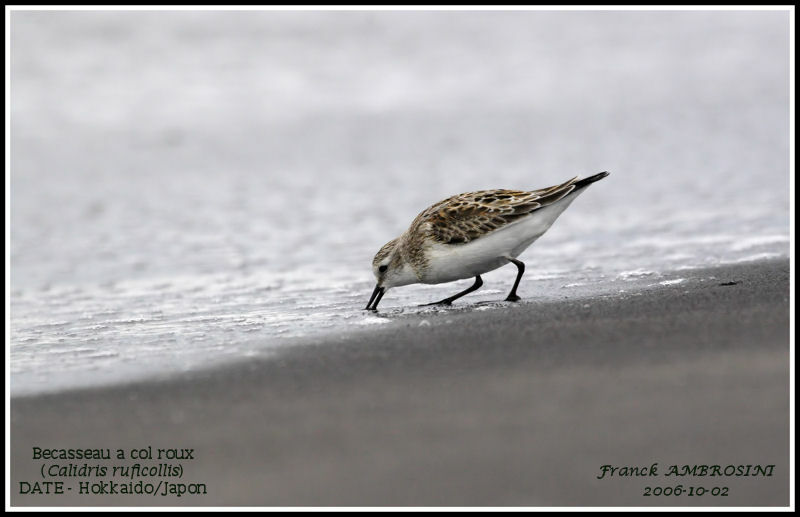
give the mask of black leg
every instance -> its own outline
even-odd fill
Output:
[[[509,261],[513,263],[517,266],[518,270],[518,274],[512,289],[506,299],[506,301],[513,301],[515,302],[521,299],[516,293],[520,280],[524,273],[525,269],[524,263],[513,258],[509,258]]]
[[[440,305],[438,304],[450,305],[453,301],[480,288],[483,284],[481,277],[478,274],[475,278],[475,283],[470,287],[465,290],[454,295],[448,298],[442,300],[438,302],[431,303],[425,305]]]

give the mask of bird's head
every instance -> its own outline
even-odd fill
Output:
[[[408,265],[400,252],[399,237],[385,244],[376,254],[373,260],[372,265],[373,273],[377,283],[366,309],[369,310],[375,310],[380,300],[389,288],[399,286],[406,285],[417,281],[412,269]]]

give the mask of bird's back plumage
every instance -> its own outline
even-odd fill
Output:
[[[536,210],[554,203],[566,196],[575,188],[576,177],[564,183],[538,190],[526,191],[500,189],[471,192],[456,195],[439,202],[422,211],[411,224],[408,231],[412,233],[422,232],[438,243],[451,245],[468,243],[518,221]]]

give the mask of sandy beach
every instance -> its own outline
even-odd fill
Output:
[[[538,302],[535,296],[503,309],[480,310],[468,305],[434,314],[401,317],[378,328],[315,339],[264,358],[157,381],[11,399],[11,501],[13,505],[390,506],[587,506],[623,505],[784,506],[789,504],[789,262],[783,259],[692,271],[688,281],[635,292],[584,299]],[[169,481],[204,485],[206,494],[167,495],[79,495],[78,481],[97,483],[101,478],[64,478],[64,494],[20,495],[20,482],[42,481],[42,465],[129,465],[136,460],[33,460],[31,448],[148,448],[192,449],[190,459],[167,461],[183,467],[183,476]],[[671,465],[774,465],[771,476],[665,476]],[[603,465],[650,468],[655,462],[658,476],[599,477]],[[679,495],[644,495],[649,489],[684,486]],[[706,488],[705,495],[688,495],[689,486]]]

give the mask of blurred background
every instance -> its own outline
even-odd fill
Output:
[[[391,291],[382,302],[383,316],[362,313],[372,287],[371,258],[381,245],[400,234],[420,210],[454,193],[491,188],[535,189],[605,170],[612,176],[588,190],[522,258],[529,266],[519,294],[537,299],[621,290],[630,279],[658,279],[662,272],[789,256],[789,12],[563,12],[541,11],[499,12],[95,12],[11,12],[11,323],[12,393],[32,393],[188,369],[267,352],[295,337],[382,324],[390,316],[453,293],[462,285],[414,286]],[[503,298],[517,270],[502,268],[483,277],[486,284],[474,300]]]

